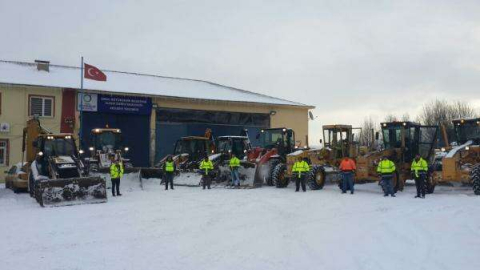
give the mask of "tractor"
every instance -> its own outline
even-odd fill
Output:
[[[306,181],[310,189],[315,190],[322,189],[325,183],[327,176],[337,178],[339,173],[338,167],[342,158],[348,156],[354,158],[358,155],[360,148],[358,143],[354,138],[354,131],[360,128],[354,128],[350,125],[323,125],[324,148],[318,149],[300,149],[287,155],[286,162],[277,164],[273,171],[272,177],[274,183],[277,188],[282,188],[287,187],[292,178],[292,167],[299,157],[306,160],[311,167],[311,171],[306,177]]]
[[[371,152],[365,155],[358,156],[356,160],[357,166],[355,181],[378,181],[379,177],[376,170],[381,157],[386,156],[396,164],[396,171],[393,178],[394,191],[403,190],[406,180],[411,178],[411,163],[417,154],[429,162],[433,159],[434,146],[437,138],[438,126],[425,126],[409,121],[401,122],[396,121],[381,123],[381,132],[383,136],[383,149],[378,151]],[[430,182],[426,180],[427,190],[429,189]]]
[[[431,184],[428,193],[433,193],[435,187],[438,183],[459,182],[466,185],[472,185],[475,194],[480,196],[480,117],[473,119],[461,119],[452,121],[455,133],[457,146],[450,146],[447,138],[445,138],[446,146],[442,149],[444,153],[440,158],[436,160],[432,167],[433,174],[429,181]]]
[[[292,153],[295,149],[295,134],[292,129],[282,128],[271,128],[269,129],[262,129],[256,138],[260,140],[261,146],[254,149],[249,154],[248,160],[256,162],[256,169],[254,179],[254,184],[259,187],[265,183],[271,187],[273,184],[272,177],[273,171],[278,164],[286,162],[287,154]]]

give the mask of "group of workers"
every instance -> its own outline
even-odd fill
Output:
[[[396,171],[395,163],[388,158],[388,156],[383,156],[380,161],[377,167],[377,172],[381,177],[380,185],[382,185],[385,197],[392,196],[390,197],[395,197],[393,178]],[[425,198],[425,186],[428,169],[428,163],[418,154],[417,154],[411,164],[411,169],[412,177],[415,181],[417,193],[416,198]],[[346,193],[349,189],[352,195],[354,193],[354,180],[353,178],[355,173],[356,167],[354,160],[346,156],[341,162],[340,169],[342,172],[342,193]]]
[[[377,167],[377,172],[381,177],[380,185],[382,185],[385,197],[395,197],[394,186],[393,180],[396,169],[394,162],[389,159],[388,156],[383,156]],[[416,184],[417,194],[414,198],[425,198],[425,183],[428,170],[428,164],[421,156],[417,154],[411,165],[411,172]],[[354,195],[354,177],[356,169],[355,161],[348,157],[342,159],[339,167],[342,177],[342,181],[341,185],[342,193],[349,191]],[[306,175],[310,172],[310,167],[307,161],[299,157],[292,167],[292,174],[295,179],[296,193],[302,188],[303,192],[306,192]],[[112,196],[121,196],[120,189],[120,180],[124,172],[123,164],[112,155],[111,160],[110,173],[112,185]],[[212,161],[207,156],[200,163],[199,168],[202,174],[202,183],[203,189],[211,189],[212,172],[214,168]],[[165,190],[168,190],[169,184],[172,191],[174,188],[173,180],[176,169],[176,165],[173,160],[172,156],[168,156],[163,166]],[[240,186],[239,169],[240,165],[240,161],[236,155],[232,153],[229,162],[232,180],[231,185],[236,187]]]

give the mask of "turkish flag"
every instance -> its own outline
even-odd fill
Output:
[[[91,65],[85,63],[84,66],[84,78],[99,81],[106,81],[107,79],[106,75],[101,71],[97,68]]]

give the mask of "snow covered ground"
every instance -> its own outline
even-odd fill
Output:
[[[396,198],[384,198],[376,184],[357,185],[356,195],[341,194],[335,185],[327,185],[324,190],[295,193],[291,184],[287,189],[266,188],[233,190],[218,187],[208,191],[193,187],[178,187],[173,191],[164,191],[157,180],[146,180],[142,191],[136,178],[122,180],[123,197],[109,198],[108,203],[49,208],[42,208],[26,193],[17,195],[0,187],[0,269],[47,269],[51,270],[76,269],[253,269],[438,269],[480,269],[480,196],[475,196],[469,187],[439,187],[437,192],[423,200],[414,198],[414,188],[411,184]]]

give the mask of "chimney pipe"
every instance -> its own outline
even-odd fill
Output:
[[[42,70],[49,72],[49,66],[50,62],[48,61],[39,60],[35,60],[35,62],[37,65],[37,70],[41,71]]]

